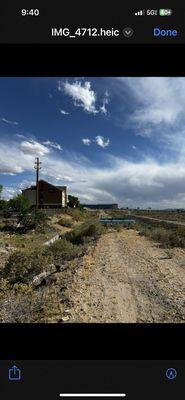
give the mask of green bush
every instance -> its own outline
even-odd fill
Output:
[[[72,221],[70,219],[66,218],[61,218],[58,222],[59,225],[66,227],[72,227],[73,225]]]
[[[46,248],[45,253],[51,256],[52,256],[54,262],[60,262],[72,260],[74,258],[78,256],[81,250],[81,248],[80,247],[75,245],[68,241],[64,238],[61,238]]]
[[[96,221],[89,221],[82,224],[78,227],[73,230],[73,231],[66,234],[66,237],[71,243],[79,245],[80,244],[84,244],[90,240],[91,238],[93,239],[97,239],[101,234],[105,232],[105,227],[102,226],[101,223],[100,223]]]
[[[5,209],[7,206],[7,201],[5,200],[0,199],[0,210],[5,210]]]
[[[0,277],[7,279],[11,284],[20,283],[29,283],[32,278],[36,275],[49,269],[51,264],[51,258],[49,254],[45,255],[44,251],[35,251],[31,252],[21,251],[13,251],[10,255],[6,263],[4,268],[1,272]]]
[[[80,222],[78,221],[82,221],[86,218],[87,214],[87,211],[82,209],[67,208],[66,210],[66,214],[71,216],[75,221]]]
[[[8,203],[8,207],[14,210],[15,211],[19,212],[23,212],[29,209],[30,205],[30,203],[28,199],[26,199],[26,197],[22,194],[20,194],[15,197],[9,200]]]
[[[27,231],[33,229],[34,229],[39,232],[45,232],[45,229],[47,225],[48,218],[46,214],[39,210],[33,211],[29,213],[22,213],[19,218],[19,221],[21,225],[22,230],[26,232]]]

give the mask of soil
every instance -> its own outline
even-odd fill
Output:
[[[161,249],[159,245],[142,236],[135,230],[122,230],[119,232],[110,229],[107,233],[100,238],[90,254],[85,256],[82,264],[75,273],[73,288],[70,292],[70,301],[73,306],[70,310],[70,322],[83,322],[104,323],[108,322],[117,323],[185,323],[185,249],[174,249],[170,254],[165,249]]]

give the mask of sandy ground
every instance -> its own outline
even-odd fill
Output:
[[[79,268],[76,274],[73,289],[70,294],[71,300],[74,305],[70,312],[70,322],[87,322],[144,323],[185,322],[185,250],[179,249],[174,249],[171,260],[164,249],[160,249],[158,245],[141,236],[135,230],[122,230],[121,232],[111,231],[101,237],[95,247],[91,254],[84,257],[83,263]]]

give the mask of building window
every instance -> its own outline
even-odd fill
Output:
[[[56,190],[53,188],[49,188],[48,191],[50,193],[56,193]]]

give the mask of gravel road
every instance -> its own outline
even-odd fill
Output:
[[[74,306],[70,311],[71,316],[70,322],[87,322],[144,323],[166,323],[185,322],[185,249],[173,249],[172,258],[168,258],[169,256],[164,249],[160,249],[157,244],[140,235],[135,230],[123,230],[119,232],[111,230],[101,237],[91,253],[84,257],[83,263],[79,268],[75,276],[75,281],[70,296]]]

